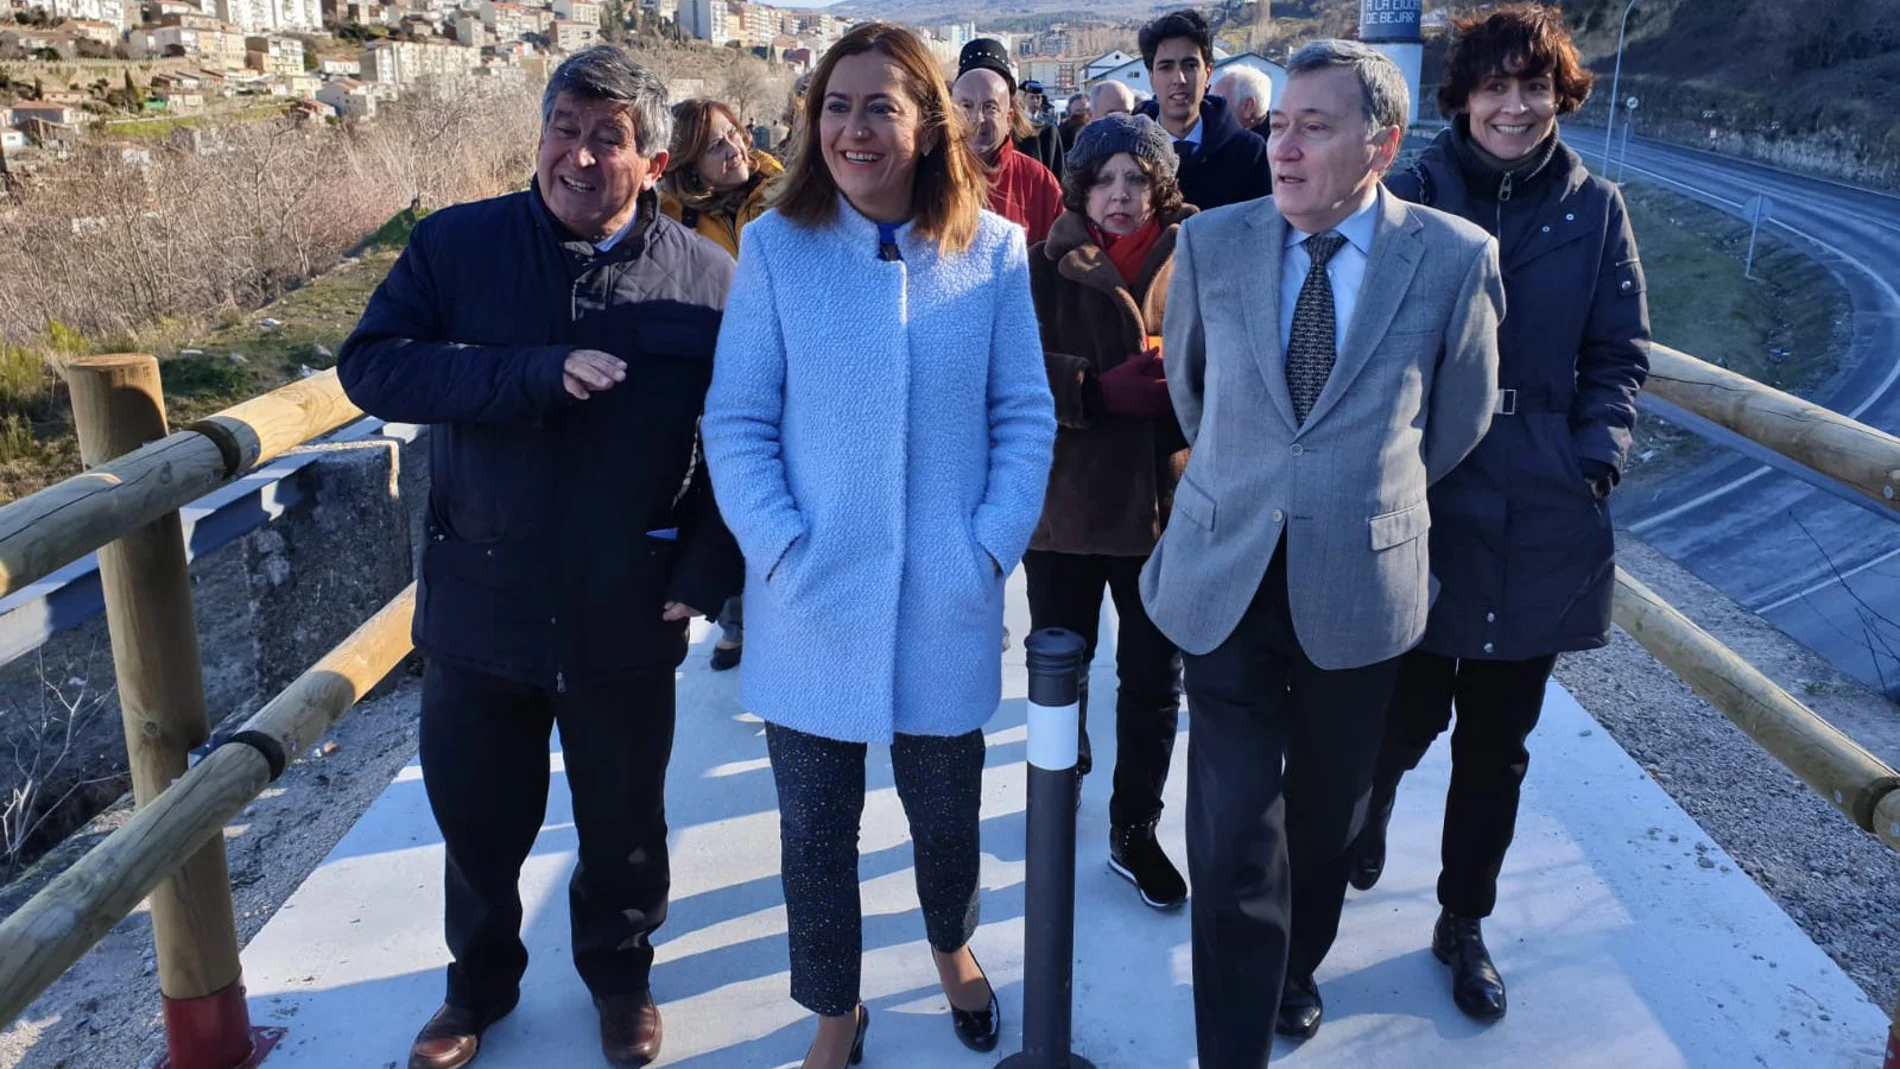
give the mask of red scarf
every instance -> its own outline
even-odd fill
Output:
[[[1130,234],[1119,236],[1106,232],[1092,222],[1088,225],[1090,234],[1118,270],[1126,285],[1133,288],[1139,280],[1142,267],[1159,240],[1162,230],[1158,215],[1151,214],[1147,222]]]

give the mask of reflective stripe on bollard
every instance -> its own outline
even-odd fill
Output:
[[[1057,628],[1031,633],[1026,643],[1029,678],[1026,895],[1023,1051],[1004,1060],[998,1069],[1093,1069],[1091,1063],[1071,1052],[1076,827],[1075,820],[1075,780],[1078,755],[1080,674],[1086,644],[1080,635]]]

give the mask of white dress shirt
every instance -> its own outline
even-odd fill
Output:
[[[1327,269],[1335,305],[1335,354],[1344,341],[1359,300],[1376,226],[1377,186],[1369,191],[1365,204],[1331,230],[1347,240],[1328,262]],[[1280,336],[1283,354],[1289,344],[1297,300],[1311,266],[1311,257],[1302,244],[1312,234],[1289,225],[1283,252],[1280,304]]]

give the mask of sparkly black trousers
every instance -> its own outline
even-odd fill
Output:
[[[792,999],[823,1017],[852,1013],[860,1000],[862,936],[858,840],[865,795],[866,744],[831,740],[768,723],[766,737],[779,800],[783,888],[788,917]],[[985,747],[981,731],[950,737],[897,734],[891,748],[895,786],[910,826],[918,895],[930,944],[941,953],[957,950],[968,942],[978,924],[979,816]]]

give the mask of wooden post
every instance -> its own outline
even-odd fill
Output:
[[[179,514],[173,510],[99,549],[100,569],[135,799],[146,806],[186,771],[189,751],[208,737],[200,655],[193,618],[190,584]],[[151,894],[152,920],[172,1069],[234,1069],[252,1056],[251,1031],[243,992],[224,844],[221,835],[208,843]],[[69,365],[68,378],[82,461],[89,467],[107,462],[167,435],[157,359],[148,354],[89,357]]]
[[[221,830],[283,770],[279,762],[296,758],[408,654],[416,591],[412,584],[246,722],[230,743],[218,747],[169,788],[0,923],[0,1028],[6,1027],[141,900],[206,844],[218,844]],[[257,1045],[262,1049],[274,1030],[264,1029]]]

